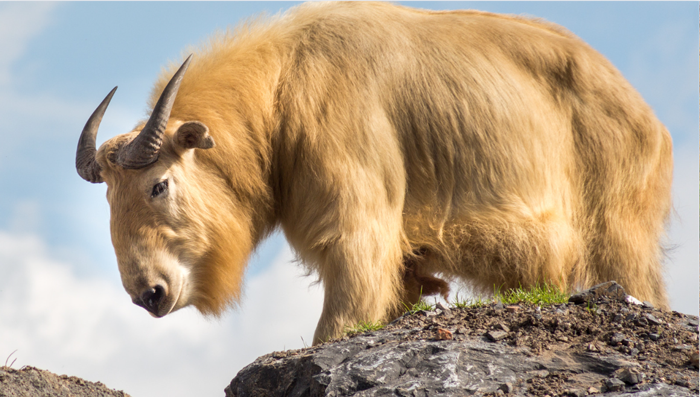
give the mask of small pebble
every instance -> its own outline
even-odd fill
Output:
[[[441,302],[437,302],[436,307],[436,309],[438,309],[442,311],[442,312],[446,314],[450,314],[451,313],[451,309],[450,309]]]
[[[630,368],[626,368],[621,371],[618,375],[619,379],[628,384],[632,385],[640,383],[645,378],[644,374],[635,369]]]
[[[699,368],[699,353],[698,349],[695,349],[692,353],[691,351],[689,362],[690,360],[690,364],[694,366],[695,368]]]
[[[606,387],[606,392],[611,391],[620,391],[624,390],[625,386],[625,384],[622,380],[615,378],[609,378],[604,381],[605,389]]]
[[[503,392],[506,393],[510,393],[514,390],[513,389],[512,383],[508,382],[505,383],[499,386],[498,390]]]
[[[573,397],[584,397],[586,394],[586,390],[582,389],[568,389],[564,391],[564,393],[565,395]]]
[[[439,340],[452,340],[453,338],[452,334],[449,330],[438,328],[436,334],[436,339]]]
[[[501,328],[500,329],[506,332],[510,332],[510,328],[506,326],[506,325],[502,323],[498,323],[497,326]]]
[[[625,335],[621,333],[615,333],[611,336],[610,340],[611,344],[616,345],[620,343],[625,339]]]
[[[488,332],[487,332],[486,336],[493,341],[499,341],[503,339],[507,336],[507,332],[503,331],[493,330]]]
[[[644,316],[649,322],[655,325],[662,325],[663,323],[663,322],[659,320],[651,314],[647,313],[645,313]]]

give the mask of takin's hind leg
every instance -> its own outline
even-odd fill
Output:
[[[408,255],[404,257],[403,288],[403,296],[402,303],[407,306],[410,307],[419,302],[423,297],[435,295],[440,295],[447,301],[449,293],[449,284],[445,281],[434,276],[423,264],[431,253],[424,249],[414,251],[413,255]]]
[[[667,310],[669,306],[663,276],[662,260],[663,252],[659,245],[658,234],[645,228],[646,225],[636,225],[634,220],[630,219],[625,222],[614,223],[608,222],[605,234],[591,244],[592,252],[589,265],[590,281],[588,286],[611,280],[617,281],[625,290],[629,294],[640,300],[650,302],[655,306]]]

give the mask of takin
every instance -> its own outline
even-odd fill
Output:
[[[361,3],[302,4],[283,15],[250,23],[214,37],[179,64],[170,66],[156,82],[150,103],[151,116],[128,133],[114,137],[96,149],[96,133],[114,89],[93,113],[80,136],[76,158],[78,174],[91,183],[106,182],[112,239],[124,288],[135,303],[159,318],[191,304],[205,315],[218,315],[240,300],[242,278],[251,251],[274,230],[281,229],[304,266],[318,277],[324,288],[323,310],[314,335],[314,344],[342,335],[344,328],[362,321],[388,321],[422,296],[447,292],[449,280],[460,281],[482,292],[547,282],[567,292],[615,279],[632,295],[664,308],[668,305],[663,278],[663,236],[671,206],[672,146],[670,135],[638,93],[604,57],[564,28],[539,20],[474,11],[431,12],[393,5]]]

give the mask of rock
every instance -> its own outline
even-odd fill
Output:
[[[625,340],[625,335],[621,333],[613,333],[613,334],[610,338],[610,344],[614,346],[616,346]]]
[[[486,335],[489,339],[495,342],[503,339],[507,336],[507,332],[505,331],[492,330],[492,331],[487,332]]]
[[[506,332],[510,332],[510,328],[501,322],[500,322],[496,324],[496,328],[497,327]]]
[[[450,314],[451,312],[451,310],[441,302],[437,302],[436,305],[436,309],[438,309],[442,311],[443,313]]]
[[[434,339],[441,340],[450,340],[453,338],[452,334],[449,330],[443,329],[437,329],[436,334],[436,338]]]
[[[611,379],[606,379],[604,382],[605,390],[606,392],[613,391],[621,391],[625,389],[625,383],[619,379],[615,378],[609,378]]]
[[[0,396],[5,397],[45,396],[50,397],[128,397],[129,395],[123,392],[110,389],[99,382],[93,383],[76,377],[60,376],[47,371],[27,366],[18,370],[8,367],[3,367],[0,371]]]
[[[506,382],[498,387],[498,390],[500,390],[504,392],[505,393],[510,393],[513,391],[513,387],[512,383],[508,382]]]
[[[645,317],[649,323],[656,325],[662,325],[663,323],[663,322],[659,320],[651,314],[647,313],[645,313],[644,315],[644,319]]]
[[[568,389],[563,393],[567,396],[574,397],[584,397],[586,394],[586,390],[582,389]]]
[[[699,351],[700,350],[696,349],[690,353],[689,363],[696,368],[699,368]]]
[[[226,397],[241,396],[253,397],[296,396],[382,396],[387,395],[460,396],[465,394],[502,392],[520,396],[527,391],[513,386],[520,381],[539,379],[544,382],[563,371],[575,374],[586,372],[591,380],[607,378],[630,364],[620,356],[614,354],[603,356],[591,353],[575,353],[557,350],[539,356],[531,354],[528,349],[514,348],[508,345],[488,343],[480,339],[470,339],[458,342],[451,340],[404,340],[410,330],[395,329],[377,331],[307,349],[279,358],[271,354],[259,358],[253,363],[241,370],[226,389]],[[606,391],[623,390],[626,384],[617,378],[606,380]],[[680,389],[680,397],[693,395],[686,389]]]
[[[642,382],[644,378],[644,374],[635,369],[629,368],[625,368],[618,374],[618,378],[627,384],[634,385]]]
[[[537,319],[537,320],[541,320],[542,318],[541,308],[539,305],[536,309],[535,314],[534,312],[533,317]]]
[[[687,329],[693,332],[698,332],[698,317],[696,316],[690,316],[690,315],[685,318],[684,325]]]
[[[349,396],[362,391],[364,396],[400,393],[418,388],[426,391],[421,395],[451,395],[466,390],[488,392],[494,392],[505,383],[515,381],[515,372],[535,370],[538,366],[523,353],[510,352],[507,347],[474,340],[464,343],[455,343],[451,341],[423,341],[397,342],[406,331],[395,331],[388,334],[380,330],[371,336],[365,335],[311,349],[307,353],[280,359],[276,359],[270,355],[264,356],[242,370],[226,389],[226,396]],[[388,338],[390,342],[366,348],[369,342],[378,338]]]
[[[569,298],[569,302],[577,304],[593,304],[597,302],[604,302],[610,300],[623,302],[626,301],[627,295],[624,290],[624,288],[614,281],[610,281],[593,286],[589,289],[573,295]]]
[[[586,306],[572,305],[539,306],[521,303],[518,310],[495,310],[495,305],[467,308],[452,308],[448,316],[438,307],[435,312],[406,314],[379,331],[347,337],[315,347],[264,356],[240,371],[226,389],[226,395],[251,397],[300,396],[316,397],[431,396],[499,395],[508,396],[577,396],[605,392],[606,396],[698,396],[697,369],[689,364],[697,345],[697,328],[691,330],[689,316],[633,305],[617,300],[609,300],[595,305],[602,310],[595,311]],[[656,343],[649,334],[664,334]],[[454,333],[452,339],[440,336]],[[654,325],[654,318],[664,325]]]

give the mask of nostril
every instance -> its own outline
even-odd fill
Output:
[[[164,289],[161,285],[157,285],[144,291],[141,296],[141,299],[145,308],[152,313],[157,314],[158,308],[163,299],[165,295]]]

